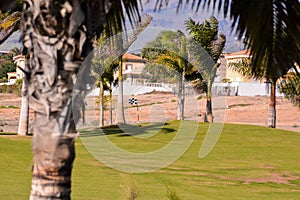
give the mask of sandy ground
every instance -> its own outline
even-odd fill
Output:
[[[252,124],[256,125],[267,126],[268,114],[268,97],[249,97],[232,96],[228,97],[213,97],[214,117],[214,122],[225,123]],[[137,110],[138,112],[140,122],[164,122],[164,121],[176,119],[177,107],[176,96],[169,93],[155,93],[135,96],[138,100],[138,109],[128,103],[129,96],[124,98],[125,114],[126,122],[134,124],[138,122],[137,115]],[[0,94],[0,131],[5,132],[17,132],[20,112],[21,98],[15,95],[9,94]],[[294,106],[286,99],[279,97],[277,99],[277,128],[282,129],[300,132],[300,109]],[[205,109],[205,97],[198,101],[196,96],[186,96],[185,111],[185,119],[199,121],[203,121]],[[99,112],[97,109],[98,106],[93,98],[86,99],[87,109],[85,116],[86,126],[95,125],[99,125]],[[105,109],[105,124],[108,124],[109,120],[109,111]],[[30,115],[30,122],[32,125],[33,117],[33,113],[31,110]],[[116,108],[116,99],[113,102],[113,107]],[[18,108],[4,108],[8,106],[13,106]],[[115,115],[115,109],[112,114]]]

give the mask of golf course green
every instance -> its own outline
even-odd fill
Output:
[[[225,124],[219,139],[210,153],[204,158],[199,159],[199,152],[209,126],[209,123],[200,123],[192,143],[179,159],[167,166],[153,172],[137,173],[122,172],[105,165],[89,152],[84,143],[84,137],[99,136],[94,138],[106,137],[115,145],[130,152],[145,153],[154,151],[163,147],[173,140],[180,126],[180,121],[171,121],[160,127],[146,129],[148,125],[144,125],[142,136],[131,135],[115,126],[107,127],[100,130],[105,134],[97,134],[98,129],[87,129],[81,130],[82,135],[76,140],[76,159],[74,165],[72,179],[72,199],[93,200],[109,200],[128,199],[132,196],[139,200],[181,199],[186,200],[217,199],[300,199],[300,133],[262,127],[257,126]],[[0,199],[10,199],[17,200],[28,199],[30,190],[32,161],[31,136],[22,137],[12,134],[0,133]]]

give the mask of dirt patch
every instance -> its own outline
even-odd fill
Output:
[[[269,183],[284,184],[292,186],[298,186],[295,184],[290,183],[290,181],[300,180],[298,176],[292,176],[289,172],[283,173],[272,172],[267,176],[255,178],[237,178],[223,177],[225,176],[219,177],[219,178],[223,180],[232,180],[241,181],[244,183],[242,184],[259,183]]]
[[[228,97],[213,97],[213,112],[215,122],[220,122],[242,124],[249,124],[267,126],[269,98],[267,97],[249,97],[232,96]],[[138,99],[139,109],[139,119],[140,123],[151,122],[164,122],[170,120],[176,120],[177,110],[176,94],[158,92],[155,93],[133,96]],[[0,94],[0,131],[5,132],[17,132],[20,112],[21,98],[15,95],[9,94]],[[277,128],[282,129],[300,132],[300,109],[294,106],[286,99],[282,97],[277,97]],[[198,96],[190,95],[186,95],[185,112],[185,119],[189,120],[202,121],[204,120],[205,107],[206,103],[205,97],[197,101]],[[86,119],[87,125],[99,125],[99,116],[98,105],[96,105],[94,97],[91,97],[85,100],[87,104]],[[124,96],[126,122],[130,124],[137,124],[137,108],[129,104],[128,100],[132,96]],[[105,125],[109,125],[109,112],[108,107],[105,111]],[[117,105],[116,97],[113,102],[113,121],[115,117]],[[33,119],[33,113],[31,110],[30,117],[31,123]]]
[[[228,181],[240,181],[244,184],[259,183],[270,183],[283,184],[293,186],[297,186],[297,185],[290,182],[291,181],[295,181],[300,179],[298,176],[294,176],[292,175],[288,172],[281,173],[277,172],[269,172],[266,176],[251,178],[253,177],[234,178],[236,177],[220,176],[215,175],[205,172],[203,172],[191,170],[187,170],[180,168],[171,168],[171,170],[169,170],[163,169],[159,171],[163,173],[174,174],[178,174],[187,175],[198,176],[209,177],[221,180]],[[264,169],[275,169],[275,167],[271,166],[265,166],[266,168]],[[227,184],[233,184],[231,183],[227,182],[229,183]]]
[[[6,94],[0,93],[0,132],[16,132],[18,131],[18,127],[20,114],[21,101],[22,97],[12,94]],[[30,111],[30,124],[32,124],[33,118],[33,111]]]

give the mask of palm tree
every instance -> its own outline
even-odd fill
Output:
[[[137,1],[110,0],[108,1],[85,1],[73,0],[71,4],[69,1],[56,1],[46,0],[42,2],[34,0],[25,0],[25,7],[23,13],[23,37],[24,51],[27,55],[31,55],[30,60],[30,72],[27,76],[29,81],[28,94],[31,100],[30,107],[34,110],[35,114],[33,145],[34,161],[31,192],[30,199],[50,199],[54,198],[65,199],[70,199],[71,187],[71,176],[74,158],[75,158],[74,141],[77,135],[75,131],[75,123],[73,118],[72,103],[72,92],[77,71],[84,58],[90,53],[93,48],[92,42],[94,37],[98,37],[102,31],[105,23],[108,27],[108,29],[112,32],[124,26],[125,13],[132,22],[139,19],[138,5]]]
[[[184,112],[185,92],[185,76],[187,68],[187,64],[186,60],[187,58],[186,39],[184,35],[183,36],[181,32],[178,32],[177,39],[180,41],[178,45],[178,51],[174,52],[165,52],[164,54],[160,54],[157,58],[156,61],[158,64],[162,64],[171,68],[172,69],[176,70],[178,73],[178,81],[177,108],[177,120],[184,120]],[[181,42],[180,40],[181,37]],[[179,52],[178,54],[176,53]]]
[[[115,57],[117,59],[114,61],[108,62],[108,65],[104,66],[103,71],[104,72],[112,66],[116,67],[116,63],[118,63],[118,76],[117,80],[118,84],[118,98],[116,118],[116,124],[120,123],[122,124],[126,123],[125,118],[124,110],[123,87],[123,71],[122,67],[123,63],[123,56],[128,49],[131,45],[150,23],[153,18],[149,15],[142,15],[140,22],[137,27],[129,32],[129,31],[124,35],[119,27],[116,31],[117,35],[112,35],[113,33],[108,31],[110,30],[106,26],[102,35],[102,38],[99,42],[97,49],[101,51],[101,50],[105,49],[106,44],[112,42],[115,44],[106,50],[107,52],[102,55],[102,61],[106,60],[110,60]]]
[[[152,63],[159,64],[161,68],[161,66],[165,66],[177,72],[178,87],[177,100],[177,119],[183,121],[184,117],[185,85],[184,81],[186,80],[190,81],[193,80],[198,79],[202,80],[202,76],[198,72],[196,68],[191,64],[190,56],[189,41],[181,31],[174,32],[172,31],[164,31],[159,34],[155,40],[150,42],[144,47],[142,51],[143,57],[145,57],[149,60],[152,67],[158,67]]]
[[[257,66],[254,72],[253,69],[250,59],[243,59],[239,62],[235,63],[230,63],[229,67],[238,72],[244,76],[248,78],[255,78],[260,79],[264,77],[268,80],[265,82],[271,84],[270,96],[269,107],[268,123],[268,127],[273,128],[277,127],[276,126],[276,86],[278,78],[271,79],[271,80],[267,78],[266,72],[266,68],[267,68],[265,64],[259,67],[259,69]]]
[[[28,81],[24,79],[22,85],[22,93],[21,108],[19,121],[18,130],[18,135],[22,135],[23,136],[28,134],[29,118],[29,99],[27,93],[27,85],[26,81]]]
[[[282,80],[280,84],[280,90],[283,94],[284,92],[285,97],[291,101],[294,105],[299,107],[300,109],[300,76],[299,74],[291,73],[285,78],[287,79]]]
[[[113,111],[112,105],[113,99],[112,92],[113,86],[117,84],[117,80],[114,79],[114,73],[118,68],[118,64],[115,62],[114,62],[110,64],[108,68],[106,68],[105,72],[103,74],[104,90],[109,91],[109,123],[110,125],[113,124],[113,116],[112,109]]]
[[[105,100],[104,91],[109,91],[109,96],[110,118],[110,124],[112,124],[112,90],[114,81],[114,73],[118,68],[118,64],[116,61],[112,61],[112,57],[108,55],[105,55],[109,52],[104,53],[103,51],[97,52],[96,50],[92,64],[92,70],[97,80],[96,85],[100,89],[99,92],[99,123],[100,121],[99,126],[104,126],[104,106]],[[97,49],[104,49],[104,44],[100,42],[99,47],[98,45]]]
[[[239,36],[239,38],[245,37],[245,41],[247,41],[247,45],[251,50],[251,61],[254,73],[261,70],[258,69],[266,63],[266,77],[271,83],[271,91],[269,109],[269,127],[276,128],[276,103],[275,99],[276,85],[276,81],[281,77],[285,75],[289,69],[294,68],[297,72],[296,64],[300,65],[299,49],[300,43],[299,35],[300,35],[299,23],[300,19],[300,5],[299,0],[291,0],[287,1],[277,0],[263,0],[241,1],[219,0],[217,6],[219,11],[223,9],[225,16],[229,14],[231,19],[233,19],[232,28]],[[214,10],[218,0],[209,1],[205,0],[192,0],[192,6],[198,10],[201,5],[209,7],[212,2]],[[179,1],[178,9],[180,7],[183,1]]]
[[[223,50],[225,45],[226,39],[225,35],[223,34],[218,35],[218,20],[214,17],[212,17],[202,23],[197,23],[193,20],[191,18],[185,22],[186,28],[189,33],[192,37],[195,44],[192,52],[197,63],[199,64],[200,72],[206,82],[207,87],[206,92],[206,120],[213,123],[212,102],[212,97],[211,90],[217,70],[220,65],[219,58]],[[198,84],[196,82],[195,87],[199,84],[203,84],[199,81]],[[207,52],[203,52],[204,49]]]
[[[116,120],[116,124],[123,123],[121,124],[125,124],[126,123],[125,119],[124,108],[123,88],[123,69],[122,67],[123,63],[122,59],[122,55],[121,55],[118,60],[119,60],[118,65],[118,94],[117,107]]]
[[[136,42],[136,40],[140,33],[144,31],[145,29],[150,23],[152,19],[153,18],[149,15],[144,15],[142,18],[141,23],[141,27],[138,29],[132,31],[128,36],[125,43],[122,42],[123,41],[122,37],[121,39],[122,48],[124,53],[122,53],[119,57],[118,77],[118,99],[117,110],[116,123],[126,123],[125,119],[124,110],[123,88],[123,67],[122,69],[123,63],[123,58],[121,58],[135,40]]]
[[[27,60],[26,60],[25,56],[17,56],[17,60],[15,60],[15,62],[18,68],[20,68],[23,72],[24,73],[22,79],[23,79],[22,84],[22,92],[21,108],[19,122],[18,131],[18,135],[26,135],[28,134],[29,122],[29,98],[27,94],[28,90],[28,81],[26,75],[29,69],[28,68]],[[18,49],[14,49],[14,52],[15,50],[17,55],[18,53]],[[13,58],[16,59],[16,57]]]

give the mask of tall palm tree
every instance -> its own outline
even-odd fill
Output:
[[[113,111],[112,105],[113,101],[112,90],[114,86],[117,82],[114,78],[114,74],[115,72],[118,68],[118,63],[114,62],[110,64],[108,68],[106,68],[105,72],[103,74],[104,90],[109,91],[109,123],[110,125],[113,124],[113,115],[112,111]]]
[[[19,68],[23,71],[23,75],[22,80],[23,78],[21,93],[22,93],[21,108],[19,120],[18,133],[18,135],[26,135],[28,134],[29,124],[29,98],[27,94],[28,90],[28,81],[26,77],[26,73],[28,70],[28,64],[26,59],[25,56],[18,56],[13,58],[16,59],[15,62],[18,68]],[[13,49],[17,52],[15,53],[18,54],[18,49]]]
[[[126,123],[125,120],[124,108],[123,89],[123,67],[122,69],[123,61],[123,56],[128,49],[131,45],[138,37],[140,33],[144,31],[144,30],[150,23],[153,18],[149,15],[143,15],[140,20],[140,22],[136,28],[129,31],[125,34],[120,31],[123,29],[118,28],[113,32],[109,32],[109,30],[106,26],[102,35],[102,38],[98,45],[97,49],[101,50],[105,49],[106,44],[113,42],[114,44],[112,47],[107,49],[108,54],[102,56],[102,60],[110,60],[114,57],[117,58],[116,61],[111,62],[103,68],[107,68],[103,72],[108,70],[112,63],[114,67],[117,62],[118,64],[118,76],[117,80],[118,84],[118,97],[116,117],[116,124],[120,123],[122,124]],[[114,35],[112,34],[117,33]]]
[[[23,79],[22,86],[22,95],[21,108],[19,121],[18,130],[18,135],[22,135],[23,136],[28,134],[29,120],[29,99],[27,93],[27,80],[25,79]]]
[[[94,58],[92,64],[92,69],[93,73],[97,80],[96,85],[100,89],[99,92],[99,126],[104,126],[104,106],[105,100],[104,91],[109,91],[109,96],[110,118],[110,124],[112,124],[112,91],[114,80],[115,82],[114,75],[115,72],[118,68],[118,64],[116,61],[112,61],[113,58],[103,52],[97,52],[99,53],[95,53]],[[100,43],[97,49],[104,49],[104,44],[100,42]]]
[[[185,22],[186,28],[189,33],[192,37],[194,41],[195,45],[194,51],[192,51],[195,59],[199,66],[199,70],[203,77],[206,82],[207,87],[206,92],[206,120],[209,122],[213,122],[212,103],[212,96],[211,91],[212,85],[216,76],[217,69],[221,65],[218,61],[223,50],[225,45],[226,39],[225,34],[218,34],[218,20],[214,17],[212,17],[202,23],[197,23],[193,20],[191,18]],[[207,52],[203,52],[204,49]],[[210,58],[204,58],[208,56]],[[197,83],[195,86],[197,87]],[[202,84],[201,82],[198,83]]]
[[[178,50],[175,54],[175,52],[165,52],[164,54],[160,54],[156,60],[157,64],[162,64],[171,68],[172,69],[176,70],[177,73],[178,71],[178,81],[177,108],[177,120],[184,120],[184,112],[185,92],[185,76],[187,69],[187,54],[186,39],[184,35],[181,34],[183,33],[178,32],[178,40],[179,38]],[[181,42],[180,40],[181,37]],[[179,52],[178,54],[176,53]]]
[[[29,82],[28,93],[31,102],[30,107],[35,111],[35,117],[33,143],[34,163],[31,192],[30,199],[70,199],[71,187],[71,176],[74,158],[75,158],[74,141],[77,135],[75,131],[75,123],[73,119],[72,102],[72,91],[78,69],[84,58],[90,53],[93,48],[92,42],[94,37],[98,37],[102,31],[105,23],[111,32],[124,26],[125,15],[129,16],[129,20],[133,22],[139,19],[138,5],[137,1],[110,0],[106,1],[98,0],[84,1],[77,0],[69,1],[47,0],[43,1],[35,0],[25,0],[23,15],[23,35],[24,53],[31,55],[30,60],[30,71],[27,75]]]
[[[202,81],[202,76],[198,72],[196,68],[191,64],[190,55],[190,51],[188,41],[184,34],[180,31],[175,32],[171,31],[164,31],[159,34],[155,40],[150,42],[144,47],[142,51],[143,57],[145,57],[151,62],[165,66],[173,70],[177,73],[178,86],[177,103],[177,119],[183,121],[184,117],[185,85],[184,80],[192,81],[190,80],[201,79]],[[153,65],[150,67],[158,67]]]

